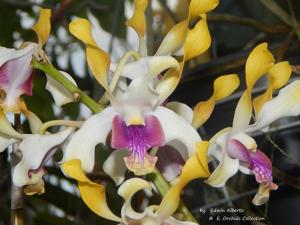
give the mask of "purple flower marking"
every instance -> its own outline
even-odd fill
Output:
[[[145,125],[133,125],[127,126],[121,115],[116,115],[113,120],[112,131],[112,137],[111,146],[114,148],[125,148],[129,150],[130,156],[124,158],[127,167],[137,175],[140,175],[148,173],[153,169],[155,164],[157,160],[157,157],[149,155],[147,151],[152,147],[159,147],[163,146],[165,142],[165,138],[163,130],[159,121],[155,116],[149,116],[145,117]]]

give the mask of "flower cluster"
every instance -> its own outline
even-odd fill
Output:
[[[137,34],[139,41],[139,49],[126,52],[117,63],[111,63],[109,54],[98,46],[92,33],[93,28],[89,20],[81,18],[74,19],[69,25],[69,32],[85,44],[87,62],[94,77],[105,90],[105,93],[97,103],[93,102],[99,111],[84,121],[51,121],[43,124],[33,112],[28,110],[22,98],[23,94],[32,95],[34,69],[33,62],[51,65],[49,60],[42,48],[46,42],[50,33],[50,10],[41,9],[39,20],[33,28],[38,37],[38,43],[24,42],[18,50],[0,47],[0,152],[15,143],[22,154],[21,161],[13,168],[13,181],[16,186],[24,188],[26,194],[44,193],[43,176],[45,172],[44,165],[60,146],[64,153],[60,166],[65,175],[78,181],[78,187],[81,197],[88,207],[99,216],[124,224],[194,224],[196,223],[179,221],[171,216],[179,206],[181,192],[188,182],[195,179],[205,179],[206,183],[214,187],[224,186],[227,180],[238,172],[253,175],[259,184],[259,189],[252,202],[257,205],[263,204],[268,200],[270,191],[278,188],[273,182],[271,161],[257,146],[256,142],[251,136],[255,131],[268,129],[271,123],[283,117],[300,115],[300,81],[294,81],[285,86],[291,76],[291,68],[288,62],[275,63],[275,59],[268,49],[266,43],[260,44],[252,50],[246,62],[245,71],[246,89],[239,101],[235,111],[232,126],[222,130],[208,141],[203,141],[197,131],[208,119],[212,113],[216,102],[229,96],[238,88],[240,82],[237,74],[222,75],[214,81],[214,92],[208,100],[200,102],[192,109],[181,102],[168,102],[168,98],[178,85],[186,62],[202,54],[210,47],[211,39],[205,15],[218,6],[218,0],[191,0],[187,18],[174,26],[166,35],[154,55],[148,55],[146,44],[146,20],[144,14],[148,0],[135,0],[135,11],[127,23]],[[105,186],[89,179],[87,174],[93,171],[95,164],[95,148],[100,143],[113,150],[102,166],[105,173],[110,176],[118,187],[118,194],[125,200],[119,217],[110,210],[106,201]],[[140,214],[131,207],[131,199],[136,192],[145,189],[151,190],[151,184],[142,176],[153,172],[157,168],[172,185],[159,206],[149,206]],[[71,101],[82,100],[82,95],[71,76],[62,71],[53,76],[50,72],[47,76],[47,88],[59,106]],[[31,134],[20,133],[11,125],[6,116],[8,112],[25,115],[30,124]],[[265,93],[253,99],[252,94],[253,87],[262,76],[267,76],[269,84]],[[56,133],[47,132],[47,127],[64,125],[66,128]],[[212,173],[207,164],[216,159],[220,163]],[[279,94],[272,99],[273,92],[281,88]],[[131,179],[126,179],[126,171],[131,171]],[[65,81],[74,88],[68,88],[63,85]],[[255,115],[254,122],[250,124],[253,111]]]

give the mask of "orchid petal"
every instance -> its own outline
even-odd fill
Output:
[[[131,200],[134,194],[143,189],[151,190],[151,184],[146,181],[142,179],[138,178],[131,178],[123,183],[118,190],[118,194],[125,200],[121,213],[122,219],[126,224],[131,220],[140,220],[144,217],[145,217],[147,212],[145,210],[143,213],[139,213],[134,210],[131,205]]]
[[[174,101],[175,102],[168,102],[166,106],[166,107],[170,109],[186,120],[186,122],[190,124],[192,123],[193,115],[193,111],[190,107],[183,103]]]
[[[280,90],[279,95],[266,103],[264,105],[259,113],[257,121],[246,129],[246,132],[252,132],[263,129],[269,125],[273,122],[283,117],[296,116],[300,114],[300,81],[297,80],[291,83],[284,88]]]
[[[91,25],[89,21],[85,19],[80,18],[72,21],[69,25],[69,29],[72,34],[80,40],[84,42],[86,45],[86,49],[87,61],[90,68],[97,81],[108,91],[109,90],[108,85],[108,74],[110,63],[110,58],[108,54],[104,51],[98,47],[92,35]]]
[[[186,36],[187,30],[187,20],[185,20],[175,25],[167,34],[164,38],[156,53],[154,54],[157,55],[168,55],[173,54],[179,50],[183,47]]]
[[[120,218],[113,214],[109,208],[106,201],[105,191],[105,187],[103,185],[95,183],[88,179],[88,178],[84,173],[82,169],[80,159],[75,159],[70,161],[63,163],[62,167],[65,173],[74,179],[78,181],[78,187],[82,198],[85,203],[93,212],[102,217],[115,221],[120,222]]]
[[[180,80],[183,69],[184,64],[185,63],[181,62],[179,67],[169,69],[164,75],[157,86],[155,90],[159,93],[159,100],[157,104],[158,105],[162,104],[166,99],[170,96],[177,86]]]
[[[51,77],[52,76],[47,75],[47,81],[46,88],[52,95],[56,104],[56,105],[61,106],[68,103],[73,102],[75,101],[74,96],[65,88],[57,81]],[[61,74],[69,80],[75,85],[77,86],[76,82],[75,81],[72,77],[72,76],[67,73],[63,71],[60,71]]]
[[[103,165],[103,169],[106,174],[107,174],[113,179],[117,186],[121,184],[125,179],[125,175],[127,170],[127,167],[124,161],[124,157],[127,157],[128,155],[128,151],[123,149],[119,149],[121,150],[114,150],[105,161]]]
[[[41,127],[43,123],[42,122],[37,115],[36,115],[32,112],[28,110],[25,104],[26,103],[22,103],[21,110],[24,115],[25,115],[28,120],[30,127],[31,132],[34,134],[40,133],[39,132]]]
[[[191,19],[200,15],[208,12],[212,10],[218,6],[219,2],[219,0],[191,0],[191,2],[189,8],[189,19]]]
[[[0,102],[1,107],[6,111],[10,111],[18,113],[20,111],[19,107],[20,101],[19,97],[23,94],[32,95],[32,86],[33,72],[31,64],[32,56],[35,50],[35,45],[27,45],[24,49],[11,51],[3,56],[0,60],[3,63],[0,67],[0,89],[5,92],[5,98]]]
[[[253,102],[256,117],[257,117],[263,105],[268,101],[272,99],[272,95],[273,91],[282,87],[286,84],[290,77],[292,70],[292,69],[288,62],[284,61],[286,62],[281,62],[276,64],[268,71],[268,75],[269,83],[267,90],[261,95],[255,98]]]
[[[133,16],[129,19],[127,20],[126,24],[134,29],[140,37],[143,37],[145,35],[146,29],[146,19],[144,13],[146,9],[148,4],[148,0],[136,0],[134,1],[135,7]]]
[[[255,84],[259,79],[262,76],[270,70],[273,65],[275,60],[273,56],[269,51],[267,48],[268,47],[267,43],[262,43],[254,48],[249,55],[247,59],[245,68],[246,76],[246,82],[249,95],[252,93],[252,90]]]
[[[182,142],[185,147],[186,148],[177,149],[180,153],[183,158],[186,159],[195,153],[195,144],[200,141],[202,140],[196,130],[181,117],[171,110],[164,107],[158,107],[155,111],[151,113],[152,115],[156,116],[159,120],[164,132],[165,136],[165,141],[167,145],[170,141],[176,140]]]
[[[237,75],[235,74],[229,74],[231,75],[226,75],[218,77],[214,82],[214,92],[211,98],[210,97],[207,101],[201,102],[200,102],[195,106],[192,124],[196,128],[198,128],[204,124],[208,119],[212,113],[215,105],[216,101],[223,99],[230,95],[238,88],[239,84],[239,79]]]
[[[20,187],[26,185],[30,181],[30,177],[28,175],[30,171],[34,171],[40,169],[42,163],[46,161],[50,154],[54,152],[50,150],[55,149],[58,145],[62,144],[73,131],[73,128],[69,128],[55,134],[40,135],[38,134],[28,135],[24,136],[22,141],[19,146],[19,150],[21,151],[22,155],[22,159],[15,167],[13,173],[13,181],[16,186]]]
[[[112,123],[113,117],[117,114],[112,107],[108,107],[101,112],[92,116],[84,122],[80,129],[73,134],[71,139],[67,145],[64,152],[63,162],[69,161],[75,159],[80,159],[81,163],[82,169],[87,172],[91,172],[94,166],[94,161],[95,155],[94,151],[97,144],[101,143],[106,144],[106,139],[112,127]]]
[[[4,151],[8,146],[14,143],[18,142],[18,140],[10,137],[4,134],[0,133],[0,153]]]
[[[41,8],[39,18],[37,22],[32,28],[36,33],[39,39],[39,44],[40,46],[44,45],[47,41],[50,34],[51,28],[50,18],[51,16],[51,10],[49,9],[45,9]]]
[[[203,16],[201,20],[195,25],[193,29],[189,30],[187,34],[184,46],[184,60],[187,61],[202,54],[203,53],[210,47],[211,43],[211,38],[208,27],[207,22],[205,17]]]
[[[179,178],[179,182],[172,187],[171,188],[164,197],[158,209],[157,214],[162,218],[167,218],[175,212],[178,207],[180,200],[180,194],[183,188],[192,180],[199,178],[205,178],[209,176],[209,172],[207,162],[207,158],[208,142],[203,141],[196,144],[197,153],[193,154],[186,162],[182,169],[182,172]]]

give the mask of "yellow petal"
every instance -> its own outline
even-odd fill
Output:
[[[48,39],[49,36],[51,31],[51,23],[50,19],[51,15],[51,10],[49,9],[45,9],[41,8],[39,18],[37,22],[32,28],[36,33],[38,37],[39,41],[39,43],[41,46],[45,44]]]
[[[110,63],[110,58],[108,54],[102,50],[96,47],[91,46],[87,46],[86,50],[87,60],[89,66],[94,76],[99,83],[108,91],[109,91],[108,82],[108,74]]]
[[[190,59],[198,56],[204,52],[210,47],[211,43],[211,38],[206,20],[207,19],[203,18],[199,21],[198,21],[194,28],[188,31],[184,46],[184,51],[185,61],[191,60]]]
[[[228,96],[233,93],[234,89],[235,91],[239,85],[239,79],[237,75],[235,74],[229,74],[231,75],[226,75],[218,77],[214,82],[214,92],[212,96],[208,100],[203,102],[199,102],[195,107],[194,110],[194,114],[192,124],[195,128],[198,128],[204,124],[209,118],[213,111],[216,101],[220,100]]]
[[[268,72],[268,77],[270,78],[270,82],[272,86],[273,90],[278,89],[282,87],[286,84],[289,79],[291,75],[292,69],[288,62],[286,61],[278,63],[276,63]]]
[[[212,10],[218,6],[219,2],[219,0],[191,0],[191,2],[189,8],[189,19],[191,19],[200,15],[208,12]]]
[[[12,126],[11,124],[7,119],[5,115],[1,109],[0,110],[0,132],[7,135],[12,137],[15,138],[22,138],[22,135],[17,132]]]
[[[248,57],[246,62],[246,66],[245,70],[246,74],[246,82],[248,90],[248,93],[251,94],[254,86],[258,79],[268,72],[273,65],[275,60],[272,54],[268,51],[267,46],[268,48],[267,43],[262,43],[254,48]]]
[[[169,69],[160,81],[156,89],[156,90],[159,94],[159,103],[157,104],[160,104],[165,101],[166,97],[167,99],[175,89],[177,86],[180,80],[183,68],[183,62],[181,62],[179,67],[171,68]]]
[[[135,8],[133,16],[127,21],[127,25],[131,27],[137,32],[139,36],[143,37],[146,31],[146,19],[144,13],[148,4],[148,0],[136,0],[134,1],[135,5]]]
[[[97,81],[108,91],[108,77],[107,79],[110,63],[110,58],[108,54],[104,51],[98,47],[94,39],[93,38],[91,29],[91,25],[89,21],[85,19],[80,18],[72,21],[69,26],[69,29],[72,34],[83,42],[87,45],[86,50],[87,61],[90,68]]]
[[[256,117],[256,119],[263,105],[268,101],[272,99],[272,97],[273,91],[282,87],[287,83],[291,75],[292,69],[288,62],[286,60],[285,62],[281,62],[274,65],[268,72],[268,78],[269,82],[267,90],[261,95],[255,98],[253,102]]]
[[[175,25],[167,34],[163,40],[160,46],[155,55],[168,55],[174,53],[180,49],[183,45],[186,37],[187,31],[187,20],[185,20]]]
[[[182,190],[186,185],[188,183],[192,180],[199,178],[207,178],[210,174],[208,169],[207,154],[209,142],[203,141],[196,144],[197,152],[190,157],[186,162],[182,169],[182,172],[179,178],[179,182],[172,187],[167,193],[163,199],[161,203],[157,212],[161,218],[167,218],[175,212],[178,207],[180,200],[180,194]]]
[[[82,198],[85,203],[93,212],[102,217],[111,220],[120,222],[122,220],[112,213],[108,206],[106,201],[105,190],[104,186],[93,182],[85,175],[81,167],[81,162],[78,158],[73,160],[69,161],[62,164],[62,169],[63,167],[64,172],[72,178],[77,180],[80,193]]]
[[[69,24],[69,29],[72,34],[87,45],[91,45],[97,47],[97,45],[93,38],[92,33],[91,26],[90,22],[87,19],[79,18],[74,20]]]

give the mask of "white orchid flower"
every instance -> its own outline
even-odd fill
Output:
[[[128,225],[132,224],[141,225],[194,225],[198,224],[193,222],[187,221],[180,221],[174,218],[175,217],[171,217],[164,219],[160,218],[156,212],[158,206],[154,205],[149,206],[142,212],[137,212],[132,208],[131,203],[132,197],[139,191],[146,190],[151,191],[151,184],[146,181],[142,179],[138,178],[131,178],[123,183],[118,189],[118,193],[125,201],[122,208],[121,215],[122,222],[118,225]]]
[[[300,81],[295,81],[280,90],[278,95],[272,99],[272,91],[281,88],[289,79],[291,72],[291,68],[287,62],[281,62],[274,65],[274,58],[267,48],[267,44],[264,43],[257,46],[250,54],[246,63],[246,75],[247,89],[240,99],[236,109],[232,128],[226,130],[218,134],[212,139],[208,154],[215,157],[220,161],[219,165],[206,182],[211,185],[217,187],[223,186],[228,179],[238,172],[238,170],[246,174],[254,174],[257,182],[260,184],[259,190],[253,200],[254,204],[259,205],[263,204],[268,200],[270,190],[275,190],[279,187],[272,181],[272,165],[270,160],[263,152],[258,149],[255,140],[250,136],[256,131],[263,131],[273,122],[281,118],[291,116],[296,116],[300,114]],[[252,112],[252,102],[251,97],[252,89],[258,79],[266,73],[269,81],[269,86],[264,94],[254,99],[253,104],[256,115],[256,119],[254,123],[249,126]]]
[[[103,185],[96,184],[88,179],[84,174],[92,171],[95,163],[95,146],[100,143],[106,145],[108,134],[112,133],[110,146],[115,149],[104,165],[104,169],[119,185],[124,179],[124,173],[128,169],[137,175],[143,175],[152,171],[158,158],[149,152],[150,148],[170,145],[178,150],[184,160],[195,154],[196,145],[201,139],[198,133],[189,122],[170,109],[161,105],[175,89],[181,77],[184,62],[201,54],[209,48],[211,40],[206,21],[205,13],[216,7],[218,1],[207,1],[199,7],[192,8],[188,19],[178,24],[167,34],[155,56],[147,56],[144,40],[146,24],[144,13],[148,0],[135,1],[135,11],[132,17],[127,22],[137,33],[140,38],[139,53],[133,52],[126,53],[117,65],[110,65],[110,56],[98,46],[92,35],[91,25],[87,19],[76,19],[71,22],[69,28],[72,34],[85,43],[87,62],[95,78],[103,87],[110,102],[109,106],[99,113],[88,118],[79,130],[75,132],[65,149],[64,154],[62,168],[65,173],[78,181],[81,197],[90,209],[100,216],[117,221],[121,220],[109,210],[105,197]],[[179,62],[170,55],[183,48],[183,61]],[[188,28],[189,20],[193,19],[201,14],[201,19],[196,21],[196,26]],[[109,69],[115,72],[111,80],[108,76]],[[91,192],[99,193],[96,200],[91,196]],[[131,55],[135,61],[127,62]]]

